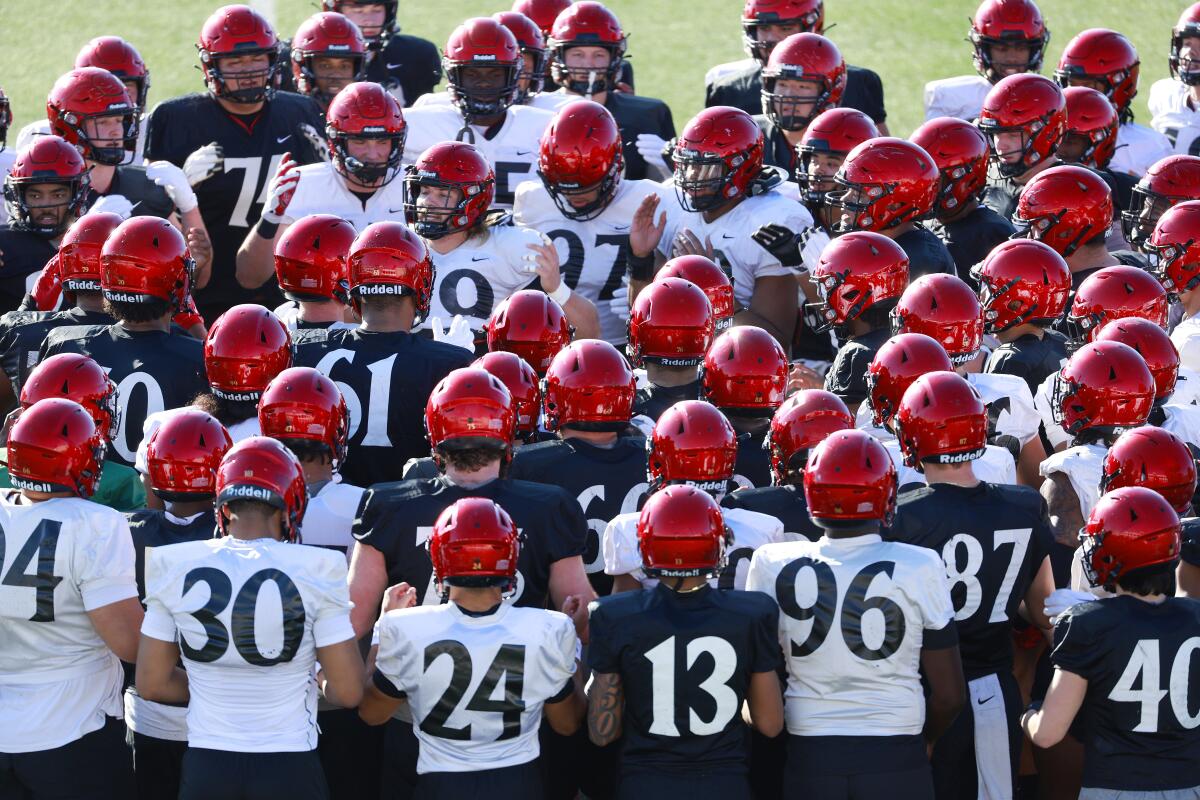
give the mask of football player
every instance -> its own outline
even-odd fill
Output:
[[[679,401],[699,398],[699,368],[714,338],[714,314],[712,304],[700,288],[683,278],[657,277],[653,282],[639,294],[631,311],[628,352],[634,365],[646,370],[646,385],[639,389],[634,408],[636,414],[647,419],[651,425],[639,425],[648,436],[650,426],[669,408]]]
[[[357,234],[353,225],[341,217],[329,214],[311,214],[298,219],[277,238],[274,247],[274,267],[276,280],[288,301],[276,308],[273,313],[292,331],[319,328],[350,328],[355,324],[346,320],[355,314],[350,308],[347,279],[346,257]]]
[[[1200,792],[1192,762],[1200,751],[1200,741],[1184,698],[1194,695],[1195,669],[1191,669],[1200,605],[1193,599],[1172,597],[1180,548],[1180,524],[1177,514],[1159,494],[1143,487],[1126,487],[1103,497],[1089,517],[1082,535],[1089,579],[1118,596],[1071,607],[1057,622],[1055,630],[1054,677],[1041,708],[1026,710],[1021,723],[1034,746],[1049,747],[1062,740],[1077,716],[1084,722],[1081,732],[1085,747],[1081,798],[1098,798],[1114,794],[1181,796]]]
[[[1112,190],[1115,206],[1122,212],[1129,207],[1133,188],[1140,177],[1124,172],[1116,172],[1109,168],[1116,150],[1119,113],[1115,105],[1100,91],[1082,85],[1065,87],[1063,91],[1067,112],[1067,124],[1065,134],[1057,152],[1058,158],[1065,163],[1081,165],[1100,173]]]
[[[496,306],[485,326],[488,352],[511,352],[521,357],[540,376],[544,376],[555,355],[571,341],[574,332],[562,308],[544,292],[533,290],[519,290]]]
[[[427,40],[401,32],[397,17],[398,0],[322,0],[321,7],[325,11],[341,13],[358,26],[369,47],[367,55],[365,80],[381,84],[404,106],[410,106],[420,97],[432,91],[442,78],[442,65],[436,45]]]
[[[0,87],[0,179],[7,176],[16,158],[16,148],[8,146],[7,138],[9,130],[13,122],[11,103],[4,90]],[[8,222],[7,208],[0,210],[0,225]]]
[[[286,158],[267,190],[268,199],[258,224],[248,232],[237,253],[237,280],[241,286],[253,289],[264,285],[272,276],[274,245],[296,220],[312,214],[332,214],[344,219],[360,231],[371,223],[396,218],[404,207],[404,186],[398,179],[405,138],[406,125],[399,103],[377,83],[354,83],[341,90],[327,108],[325,133],[331,161],[298,166]]]
[[[105,446],[88,411],[68,399],[45,399],[27,410],[8,432],[6,461],[13,484],[19,488],[0,492],[5,574],[13,576],[0,585],[0,604],[5,644],[0,650],[0,679],[5,700],[0,706],[0,787],[11,796],[43,796],[121,798],[134,795],[132,765],[121,717],[122,661],[133,664],[137,650],[137,630],[143,620],[134,573],[134,550],[124,515],[88,501],[99,478]]]
[[[211,540],[215,532],[214,506],[217,470],[222,459],[233,443],[224,427],[211,415],[194,407],[171,417],[153,433],[147,453],[149,487],[162,503],[162,509],[142,509],[129,514],[129,525],[135,549],[139,595],[144,600],[146,596],[145,573],[146,554],[153,548],[194,541]],[[131,733],[136,764],[135,776],[140,797],[178,797],[183,755],[187,748],[187,708],[144,700],[132,685],[125,690],[125,717]]]
[[[896,472],[882,445],[863,431],[835,431],[811,452],[803,478],[810,515],[826,532],[819,541],[782,543],[761,547],[752,560],[747,588],[771,595],[781,607],[778,636],[785,653],[788,676],[784,716],[789,734],[785,786],[787,796],[933,798],[933,788],[927,750],[950,725],[963,705],[965,690],[953,607],[941,559],[924,548],[880,540],[880,530],[891,523],[896,504]],[[863,603],[882,610],[869,638],[864,638]],[[924,677],[931,692],[927,700],[921,688]],[[866,600],[868,586],[876,593]]]
[[[1200,50],[1200,3],[1193,3],[1182,12],[1171,32],[1169,63],[1171,77],[1158,80],[1151,87],[1148,106],[1152,118],[1151,125],[1155,130],[1166,135],[1173,145],[1175,153],[1193,155],[1200,146],[1195,141],[1200,132],[1200,121],[1193,106],[1194,87],[1200,84],[1200,71],[1196,68],[1197,54]]]
[[[934,80],[926,83],[924,90],[925,119],[929,120],[941,116],[950,116],[970,121],[979,117],[987,96],[993,85],[1006,77],[1020,73],[1035,73],[1040,71],[1050,34],[1034,0],[983,0],[971,21],[969,36],[973,49],[973,62],[978,75]]]
[[[1040,172],[1058,163],[1056,152],[1066,132],[1067,118],[1065,98],[1060,88],[1052,81],[1039,75],[1015,74],[1002,79],[988,91],[977,124],[988,139],[992,166],[982,202],[1003,218],[1012,218],[1024,186]]]
[[[651,492],[675,484],[683,484],[705,491],[719,501],[732,488],[737,450],[736,435],[726,418],[712,405],[697,399],[678,402],[660,416],[647,440],[647,478]],[[782,524],[777,518],[742,509],[728,509],[724,514],[724,521],[730,532],[726,562],[712,583],[719,588],[745,589],[747,568],[754,550],[767,543],[787,541]],[[659,581],[644,571],[637,530],[638,513],[628,512],[614,517],[605,528],[602,539],[605,573],[614,576],[614,593],[652,587]]]
[[[1180,374],[1181,370],[1179,357],[1169,337],[1162,328],[1151,321],[1139,318],[1127,318],[1108,322],[1097,332],[1093,342],[1109,341],[1124,343],[1135,349],[1143,358],[1154,377],[1156,386],[1154,408],[1149,418],[1149,424],[1164,427],[1200,449],[1200,410],[1196,406],[1196,378],[1193,372],[1191,380]]]
[[[364,80],[367,56],[367,45],[358,26],[340,13],[327,11],[314,14],[303,22],[290,42],[290,54],[292,83],[298,93],[312,97],[324,111],[336,95],[349,84]]]
[[[632,221],[651,196],[670,202],[665,189],[650,180],[632,180],[623,170],[622,133],[609,111],[590,100],[578,99],[561,106],[540,139],[537,172],[541,182],[527,181],[518,186],[513,211],[514,222],[540,232],[555,245],[566,285],[596,305],[600,321],[600,337],[618,346],[626,341],[625,322],[628,318],[627,257],[632,246],[643,252],[653,250],[653,244],[641,240],[648,232],[645,226],[634,227]]]
[[[329,792],[316,751],[318,736],[315,709],[318,696],[349,709],[361,702],[364,670],[351,622],[344,555],[319,548],[298,546],[306,501],[303,471],[295,457],[278,441],[254,436],[233,446],[223,458],[215,479],[218,538],[153,548],[146,557],[146,613],[138,655],[136,687],[139,695],[150,701],[187,704],[188,748],[183,758],[179,796],[188,800],[213,797],[222,793],[261,794],[265,780],[272,794],[282,792],[293,798],[326,798]],[[200,610],[184,598],[197,582],[208,586],[210,599]],[[268,597],[279,596],[283,613],[268,614],[260,602],[266,582]],[[263,731],[270,731],[269,751],[263,751]]]
[[[1200,200],[1200,158],[1192,156],[1171,155],[1153,164],[1133,188],[1128,209],[1122,213],[1122,231],[1125,239],[1135,250],[1142,251],[1158,220],[1168,208],[1189,200]]]
[[[926,122],[911,134],[911,141],[926,151],[933,159],[940,175],[940,187],[934,206],[934,219],[928,227],[942,240],[954,261],[957,274],[964,279],[970,278],[972,268],[984,260],[993,249],[1011,237],[1015,230],[1011,222],[980,202],[987,182],[989,155],[987,140],[975,125],[956,118],[938,117]]]
[[[702,290],[708,298],[713,310],[715,332],[719,334],[732,326],[735,313],[735,303],[732,285],[726,273],[709,257],[698,255],[686,255],[667,260],[654,275],[655,281],[671,278],[679,278],[692,282]]]
[[[418,607],[417,591],[406,583],[390,588],[379,623],[379,643],[371,684],[358,714],[370,724],[383,724],[407,704],[419,746],[415,797],[442,798],[496,793],[504,797],[542,797],[543,793],[539,759],[538,728],[543,717],[556,732],[568,736],[577,729],[586,711],[577,661],[579,645],[570,615],[577,611],[583,598],[566,597],[563,613],[505,602],[518,592],[518,563],[525,546],[514,520],[492,499],[474,497],[457,500],[440,514],[428,534],[433,580],[443,604]],[[461,694],[454,688],[456,678],[466,688],[480,675],[477,691],[461,712],[456,713]],[[491,699],[500,681],[504,682],[503,701]],[[449,725],[451,714],[461,725]]]
[[[807,125],[796,148],[797,158],[794,178],[800,186],[800,198],[812,215],[815,221],[826,234],[831,234],[839,216],[828,200],[837,187],[833,180],[850,151],[866,140],[878,137],[880,132],[868,116],[857,110],[843,107],[827,110]]]
[[[211,278],[196,299],[204,319],[212,320],[238,302],[259,302],[271,307],[279,303],[273,286],[249,293],[235,279],[237,249],[258,221],[269,196],[267,186],[283,165],[315,163],[323,159],[320,133],[324,126],[319,107],[309,98],[275,90],[277,76],[283,65],[277,36],[265,18],[246,5],[228,5],[216,10],[206,21],[200,33],[198,48],[206,92],[172,99],[157,105],[147,120],[145,155],[151,161],[164,160],[182,168],[198,198],[199,208],[213,246]]]
[[[617,798],[630,800],[664,792],[684,791],[689,797],[749,800],[751,796],[741,707],[747,705],[747,722],[762,735],[776,737],[783,729],[783,702],[778,673],[783,661],[777,636],[779,608],[767,597],[753,592],[713,590],[707,579],[721,571],[726,533],[721,510],[712,496],[691,486],[667,486],[648,498],[636,525],[644,572],[660,581],[654,588],[601,599],[591,607],[588,663],[593,672],[588,701],[588,732],[595,745],[606,745],[624,737]],[[691,668],[706,654],[714,669],[707,680],[691,673]],[[720,687],[713,690],[712,679],[719,669]]]
[[[1170,334],[1180,356],[1182,365],[1194,371],[1200,368],[1200,291],[1195,291],[1200,284],[1200,208],[1200,202],[1186,201],[1164,211],[1159,219],[1143,248],[1155,258],[1154,274],[1170,295],[1176,298],[1182,310],[1182,319]]]
[[[347,456],[339,471],[345,481],[359,487],[400,478],[404,461],[427,453],[421,418],[424,402],[432,388],[452,370],[469,364],[472,354],[464,348],[412,335],[413,322],[428,315],[434,273],[428,251],[421,239],[400,222],[374,222],[355,238],[346,258],[349,296],[363,323],[352,329],[317,329],[297,332],[295,365],[313,367],[335,381],[346,400],[350,418]]]
[[[719,335],[708,349],[700,370],[700,398],[713,404],[728,418],[738,436],[734,481],[743,488],[765,487],[771,485],[770,460],[766,442],[771,417],[785,400],[790,364],[780,344],[763,329],[752,326],[736,326]]]
[[[963,666],[971,701],[934,748],[931,759],[937,796],[1013,797],[1022,740],[1017,720],[1023,702],[1013,671],[1013,625],[1022,602],[1035,626],[1048,631],[1051,625],[1042,611],[1046,597],[1055,589],[1048,553],[1054,543],[1044,502],[1034,487],[986,483],[975,474],[974,464],[984,452],[988,430],[984,403],[971,386],[947,371],[924,374],[907,389],[894,415],[897,435],[907,460],[920,464],[929,487],[901,494],[888,539],[925,547],[941,556],[951,592]]]
[[[120,421],[112,435],[109,457],[126,466],[132,466],[146,418],[161,410],[184,406],[209,388],[204,370],[203,343],[171,325],[173,316],[185,307],[190,291],[193,263],[183,236],[168,221],[155,217],[134,217],[120,224],[107,238],[100,255],[100,281],[106,309],[117,321],[111,325],[65,326],[48,332],[39,359],[66,352],[86,354],[106,370],[119,389]]]
[[[825,111],[840,104],[846,88],[846,67],[840,52],[831,41],[816,33],[798,33],[788,37],[771,50],[771,54],[762,71],[762,112],[753,116],[764,132],[764,164],[782,168],[790,178],[796,171],[796,151],[810,123]]]

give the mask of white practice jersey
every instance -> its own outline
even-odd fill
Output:
[[[148,445],[151,437],[164,422],[183,411],[194,407],[188,406],[181,408],[171,409],[155,412],[147,416],[143,424],[143,435],[136,452],[134,465],[138,472],[144,475],[148,473]],[[226,427],[232,441],[235,444],[251,436],[262,435],[257,415],[238,422]]]
[[[1082,518],[1086,520],[1100,496],[1099,486],[1102,475],[1103,461],[1108,449],[1098,443],[1073,446],[1048,456],[1040,466],[1040,474],[1047,479],[1053,474],[1060,473],[1066,476],[1078,498]]]
[[[1152,85],[1148,100],[1148,108],[1152,117],[1151,126],[1154,130],[1165,135],[1173,144],[1173,153],[1195,155],[1200,148],[1196,140],[1200,135],[1200,112],[1189,103],[1190,87],[1169,77],[1157,81]]]
[[[0,185],[6,179],[17,157],[17,151],[10,147],[0,148]],[[0,203],[0,225],[4,225],[8,224],[7,203]],[[40,270],[35,274],[40,276]]]
[[[300,327],[300,306],[297,301],[287,300],[271,311],[293,334]],[[358,323],[339,321],[330,323],[327,327],[331,330],[358,328]]]
[[[1200,396],[1200,375],[1181,366],[1175,389],[1164,408],[1167,413],[1167,418],[1162,427],[1190,442],[1200,443],[1200,405],[1196,404]],[[1039,387],[1035,400],[1035,406],[1042,423],[1047,439],[1055,449],[1064,446],[1073,438],[1062,427],[1054,422],[1051,406],[1054,375],[1050,375]],[[1172,408],[1177,409],[1172,420]]]
[[[709,243],[713,249],[713,258],[731,278],[736,303],[742,307],[749,307],[757,278],[794,275],[796,271],[784,265],[750,237],[764,225],[779,224],[799,234],[814,226],[812,216],[803,205],[789,199],[777,190],[763,194],[747,198],[713,222],[706,222],[701,212],[686,212],[676,203],[667,203],[667,224],[658,248],[670,259],[674,237],[686,228],[703,244]],[[806,264],[810,270],[815,264]]]
[[[526,106],[514,106],[509,108],[498,132],[490,139],[485,138],[483,127],[469,126],[474,135],[474,141],[464,135],[464,140],[473,143],[491,164],[495,172],[496,184],[496,197],[493,208],[511,209],[516,188],[522,181],[536,178],[535,167],[538,157],[540,137],[554,115],[550,111]],[[440,142],[457,140],[464,126],[464,118],[454,106],[434,104],[405,110],[408,134],[402,163],[411,165],[425,150]]]
[[[543,243],[545,239],[536,231],[515,225],[499,224],[487,228],[487,237],[472,238],[449,253],[443,254],[429,248],[435,271],[429,319],[440,317],[446,327],[455,315],[464,316],[473,331],[481,330],[492,311],[498,304],[516,291],[525,287],[537,278],[533,263],[526,259],[534,254],[529,245]],[[427,327],[427,321],[417,327]]]
[[[1038,435],[1040,419],[1034,405],[1033,398],[1027,384],[1022,378],[1011,374],[978,372],[965,375],[968,381],[980,394],[988,409],[989,435],[1012,436],[1022,448]]]
[[[710,580],[710,584],[718,588],[745,589],[750,559],[757,549],[767,544],[797,540],[799,536],[785,533],[782,522],[777,518],[750,510],[722,508],[722,514],[733,539],[726,545],[726,563],[721,575]],[[637,534],[638,512],[620,514],[609,522],[603,533],[601,546],[604,562],[604,572],[612,576],[630,574],[645,588],[653,588],[659,581],[645,574]]]
[[[946,116],[972,121],[980,115],[986,97],[993,85],[984,78],[976,74],[959,76],[931,81],[925,84],[924,93],[925,120]]]
[[[1012,485],[1017,483],[1016,466],[1011,453],[1005,448],[986,444],[984,455],[972,462],[975,475],[979,480],[991,483]],[[906,465],[899,441],[894,436],[889,440],[881,440],[897,471],[898,487],[904,487],[913,484],[923,484],[927,482],[923,473]],[[874,430],[866,429],[873,434]]]
[[[1034,398],[1034,403],[1046,438],[1055,450],[1070,443],[1072,437],[1055,421],[1051,402],[1056,374],[1050,374],[1039,386]]]
[[[722,63],[709,68],[705,76],[705,85],[708,86],[723,77],[756,66],[758,62],[751,58],[745,58],[737,61]]]
[[[530,107],[555,112],[562,106],[574,99],[579,99],[579,96],[557,92],[542,92],[532,95],[524,105]],[[448,90],[437,92],[425,93],[414,102],[411,108],[421,108],[429,106],[453,107]]]
[[[79,498],[57,498],[34,504],[21,502],[18,490],[0,490],[0,636],[0,753],[19,753],[49,750],[69,743],[103,726],[107,716],[121,717],[121,664],[93,627],[88,612],[137,596],[132,538],[125,517],[116,511]]]
[[[561,700],[569,694],[576,665],[577,638],[572,620],[559,612],[501,604],[495,612],[481,617],[465,615],[455,603],[423,606],[388,612],[380,622],[376,669],[399,691],[405,693],[414,718],[414,732],[419,742],[418,774],[433,772],[469,772],[513,766],[531,762],[541,753],[538,736],[544,702]]]
[[[1165,417],[1159,427],[1176,435],[1185,442],[1200,448],[1200,407],[1192,405],[1178,405],[1173,402],[1169,402],[1161,407]]]
[[[334,480],[324,484],[314,496],[310,496],[302,521],[301,530],[302,544],[335,550],[346,555],[348,561],[354,540],[350,530],[364,492],[363,488]]]
[[[942,559],[932,550],[900,543],[883,542],[877,534],[856,537],[769,545],[758,550],[752,560],[747,588],[771,595],[780,606],[779,637],[789,670],[784,710],[788,733],[803,736],[850,735],[894,736],[920,734],[924,723],[925,705],[918,665],[927,632],[937,631],[937,645],[953,644],[953,609]]]
[[[658,183],[647,180],[622,180],[618,186],[614,198],[607,208],[594,219],[583,221],[569,219],[560,212],[541,181],[528,181],[518,186],[513,213],[514,222],[538,231],[551,240],[558,249],[561,273],[569,286],[597,307],[601,327],[601,338],[619,346],[627,340],[627,322],[610,310],[613,293],[625,283],[630,225],[638,206],[647,195],[658,194],[662,199],[660,208],[676,202],[672,194]]]
[[[1200,373],[1200,313],[1183,319],[1171,332],[1170,337],[1180,356],[1181,366],[1195,372]]]
[[[300,178],[285,214],[294,221],[313,214],[330,214],[346,219],[359,233],[371,223],[383,221],[405,222],[404,209],[404,190],[402,176],[398,176],[376,191],[364,202],[349,189],[345,178],[339,174],[331,163],[322,162],[298,167]]]
[[[157,640],[180,643],[191,695],[187,716],[189,746],[237,752],[304,752],[317,746],[317,690],[315,675],[317,649],[355,639],[351,624],[346,559],[341,553],[268,539],[244,540],[227,537],[148,549],[146,559],[146,615],[141,633]]]
[[[1180,365],[1174,390],[1169,399],[1171,405],[1200,405],[1200,373]]]
[[[50,125],[48,119],[42,118],[27,124],[18,132],[13,150],[18,152],[26,148],[36,137],[50,134]],[[139,120],[139,131],[131,164],[140,165],[144,162],[144,146],[147,129],[145,113]]]
[[[1146,126],[1131,122],[1125,122],[1118,127],[1116,150],[1107,167],[1114,172],[1122,172],[1139,178],[1147,172],[1152,165],[1161,159],[1174,153],[1172,142],[1165,135]]]

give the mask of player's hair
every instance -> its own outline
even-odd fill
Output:
[[[365,294],[358,297],[358,302],[364,309],[368,308],[381,310],[399,306],[407,302],[415,304],[415,298],[410,295]]]
[[[223,504],[223,508],[228,510],[231,515],[235,514],[241,516],[259,516],[266,519],[279,510],[264,501],[249,499],[236,499]]]
[[[306,439],[276,437],[282,444],[295,455],[301,463],[310,463],[314,462],[321,463],[332,462],[333,454],[328,445],[324,443]]]
[[[455,577],[448,577],[442,582],[449,586],[464,588],[498,588],[503,589],[510,585],[512,579],[505,576],[459,576]]]
[[[1161,594],[1171,597],[1176,594],[1176,562],[1172,561],[1131,570],[1123,574],[1115,580],[1115,585],[1128,592],[1138,595],[1147,596]],[[1114,591],[1114,585],[1110,583],[1104,587],[1110,592]]]
[[[207,392],[196,396],[192,403],[193,406],[211,415],[228,428],[232,425],[257,416],[257,400],[227,400]]]
[[[462,472],[472,472],[480,470],[495,462],[503,459],[504,451],[499,448],[487,446],[481,447],[448,447],[440,445],[436,448],[437,454],[444,464]]]
[[[144,323],[156,321],[170,313],[172,307],[169,301],[157,298],[153,298],[141,303],[129,303],[104,299],[104,310],[119,322],[138,323]]]

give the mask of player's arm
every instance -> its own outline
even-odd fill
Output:
[[[137,660],[139,645],[139,633],[144,615],[142,606],[136,596],[114,602],[91,610],[87,612],[93,627],[111,651],[124,662],[132,664]]]
[[[780,735],[784,726],[784,708],[783,695],[778,673],[773,670],[753,673],[749,684],[744,715],[747,723],[764,736],[771,738]]]
[[[179,667],[180,652],[177,642],[167,641],[143,634],[137,650],[135,683],[138,694],[144,699],[157,702],[181,705],[187,703],[190,698],[187,673]]]
[[[189,252],[196,263],[193,290],[205,288],[210,279],[213,253],[211,240],[198,206],[180,214],[185,235],[187,239]]]
[[[236,255],[235,277],[241,287],[253,289],[263,286],[274,274],[274,244],[280,234],[294,221],[286,212],[300,180],[299,165],[288,152],[282,158],[276,173],[272,178],[267,190],[268,196],[260,220],[249,231]]]
[[[1028,709],[1021,718],[1021,726],[1028,738],[1036,747],[1048,748],[1060,742],[1068,731],[1086,696],[1089,681],[1076,673],[1056,667],[1050,686],[1040,709]]]
[[[619,673],[593,673],[587,697],[587,721],[589,738],[593,744],[602,747],[611,743],[620,737],[622,732],[624,701],[623,688]]]
[[[667,216],[665,210],[659,211],[663,199],[657,194],[648,194],[640,203],[631,221],[627,259],[629,274],[628,302],[630,306],[639,292],[652,281],[654,274],[664,261],[659,246],[666,227]]]
[[[549,591],[553,607],[566,610],[568,599],[575,597],[579,600],[571,614],[580,641],[586,644],[588,640],[588,605],[598,597],[588,579],[581,556],[577,555],[559,559],[550,564]]]
[[[1048,476],[1041,486],[1040,491],[1047,504],[1051,528],[1055,540],[1061,544],[1074,548],[1078,546],[1078,533],[1084,524],[1078,497],[1067,476],[1059,471]]]
[[[933,743],[948,729],[960,712],[966,700],[966,686],[958,643],[948,647],[936,647],[934,642],[928,641],[936,631],[926,631],[926,644],[922,647],[920,660],[921,670],[930,687],[930,693],[926,701],[926,721],[923,733],[926,742]],[[953,627],[955,623],[951,620],[949,627]]]
[[[761,276],[755,280],[750,307],[737,312],[734,319],[735,325],[752,325],[765,329],[781,343],[785,350],[789,352],[798,310],[798,290],[795,276],[791,275]]]
[[[1021,448],[1017,464],[1018,483],[1035,488],[1040,487],[1042,480],[1039,470],[1041,462],[1045,460],[1046,454],[1040,436],[1035,435]]]
[[[1046,599],[1055,589],[1052,565],[1049,556],[1045,556],[1024,595],[1024,616],[1034,625],[1043,631],[1048,632],[1052,630],[1052,623],[1044,611]]]
[[[642,586],[639,580],[631,573],[625,573],[614,576],[614,581],[612,590],[612,594],[616,594],[624,592],[640,590]]]
[[[544,292],[561,305],[568,321],[574,329],[574,338],[579,339],[598,338],[600,334],[599,319],[595,306],[591,301],[572,291],[563,281],[560,270],[558,250],[552,244],[544,242],[528,245],[541,286]]]
[[[349,639],[342,642],[327,646],[317,648],[317,659],[321,668],[318,678],[318,684],[324,698],[330,703],[345,708],[356,708],[363,699],[364,690],[362,677],[364,672],[362,657],[356,639]]]
[[[1177,570],[1177,595],[1183,597],[1200,598],[1200,567],[1181,560]]]
[[[351,620],[355,635],[360,638],[368,634],[378,617],[381,601],[387,588],[388,576],[384,554],[376,548],[360,541],[355,543],[349,568],[349,589],[352,603]]]

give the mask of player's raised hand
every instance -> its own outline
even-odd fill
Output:
[[[537,244],[532,243],[527,246],[530,252],[526,254],[525,259],[529,265],[530,271],[536,273],[540,280],[543,291],[548,294],[552,294],[558,289],[562,282],[559,264],[559,255],[557,250],[552,244],[546,243]]]
[[[711,241],[707,239],[702,243],[696,235],[690,230],[683,228],[677,234],[672,245],[672,256],[695,255],[704,256],[711,259],[713,255]]]
[[[448,331],[444,326],[442,318],[436,315],[431,318],[429,324],[431,333],[434,341],[443,342],[461,347],[474,353],[474,335],[466,318],[457,314],[451,319]]]
[[[753,241],[772,255],[784,266],[797,268],[803,265],[801,246],[803,242],[803,236],[795,233],[783,225],[775,224],[769,224],[759,228],[751,237]]]
[[[388,588],[385,593],[382,606],[383,613],[417,606],[417,589],[406,582],[402,582]]]
[[[282,158],[275,174],[269,183],[267,192],[268,196],[262,214],[262,218],[271,224],[290,224],[295,220],[286,213],[300,179],[299,166],[293,159],[290,153],[285,153]]]
[[[183,171],[189,185],[193,187],[224,171],[224,159],[223,150],[220,144],[213,142],[190,154],[184,163]]]
[[[182,213],[187,213],[195,209],[199,203],[185,172],[170,162],[164,161],[156,161],[148,164],[145,169],[148,177],[164,189],[174,205]]]
[[[651,255],[660,242],[666,226],[666,211],[656,216],[662,199],[656,194],[651,194],[643,198],[631,221],[629,240],[630,251],[634,256],[643,257]]]

